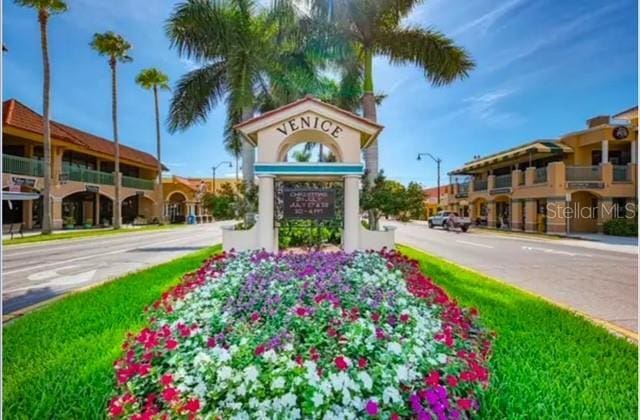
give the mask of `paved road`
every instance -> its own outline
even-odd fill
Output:
[[[587,241],[568,240],[532,239],[475,231],[464,233],[447,232],[439,229],[429,229],[423,224],[390,222],[385,224],[397,226],[396,241],[418,248],[534,292],[557,302],[563,303],[599,319],[605,320],[632,331],[638,332],[638,264],[636,248],[632,247],[623,251]]]
[[[73,240],[64,240],[30,245],[3,247],[3,287],[2,291],[3,315],[8,314],[33,304],[49,299],[67,291],[97,283],[173,259],[183,255],[221,242],[221,226],[230,222],[220,222],[152,232],[128,233],[119,235]]]

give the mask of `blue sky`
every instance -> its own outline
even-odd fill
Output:
[[[389,177],[404,182],[417,181],[426,186],[435,185],[435,165],[428,161],[415,161],[416,152],[429,152],[443,159],[443,173],[468,161],[476,154],[487,154],[538,138],[551,138],[583,127],[586,119],[595,115],[610,114],[636,105],[638,88],[637,67],[638,12],[636,0],[473,0],[428,0],[407,19],[408,24],[435,28],[449,35],[468,50],[477,62],[477,67],[467,79],[446,87],[432,88],[417,68],[390,66],[382,56],[374,64],[376,89],[389,95],[378,111],[379,121],[386,127],[380,141],[381,165]],[[94,32],[112,30],[121,33],[133,44],[134,63],[120,65],[120,130],[123,143],[154,153],[155,139],[151,93],[136,86],[133,79],[140,69],[151,66],[162,68],[174,82],[194,65],[179,58],[164,35],[163,26],[175,3],[167,0],[113,0],[109,1],[69,0],[69,11],[50,20],[50,39],[53,79],[53,118],[110,139],[111,134],[110,111],[110,78],[106,60],[92,51],[88,45]],[[3,57],[3,98],[13,97],[41,111],[41,62],[37,21],[35,11],[18,7],[8,1],[3,3],[4,42],[10,50]],[[222,147],[224,108],[219,108],[210,114],[207,123],[177,134],[163,133],[163,160],[173,173],[188,176],[210,176],[210,165],[229,158]],[[167,112],[170,94],[164,94],[161,110]]]

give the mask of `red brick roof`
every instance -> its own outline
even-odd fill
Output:
[[[423,189],[423,193],[425,198],[437,198],[438,192],[437,193],[438,189],[437,187],[431,187],[433,188],[429,188]],[[440,188],[440,196],[444,195],[448,186],[449,185],[441,185]]]
[[[115,144],[111,141],[80,130],[52,120],[50,120],[51,138],[86,148],[94,152],[115,156]],[[17,100],[10,99],[3,102],[3,127],[7,126],[27,131],[38,134],[43,134],[43,121],[42,116]],[[140,164],[155,167],[157,164],[157,159],[152,155],[124,145],[120,143],[120,153],[121,159]]]

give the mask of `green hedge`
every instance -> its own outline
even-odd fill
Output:
[[[638,224],[633,221],[629,221],[625,219],[613,219],[604,223],[603,230],[606,235],[619,236],[638,236]]]

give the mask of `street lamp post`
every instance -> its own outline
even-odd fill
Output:
[[[232,167],[232,163],[229,161],[223,161],[212,167],[212,193],[215,198],[216,194],[216,171],[221,165],[226,164],[227,164],[230,169]]]
[[[434,157],[434,156],[427,152],[428,153],[418,153],[417,158],[418,161],[422,160],[422,156],[427,156],[429,157],[436,162],[437,166],[437,201],[438,207],[440,204],[440,170],[442,159]]]

